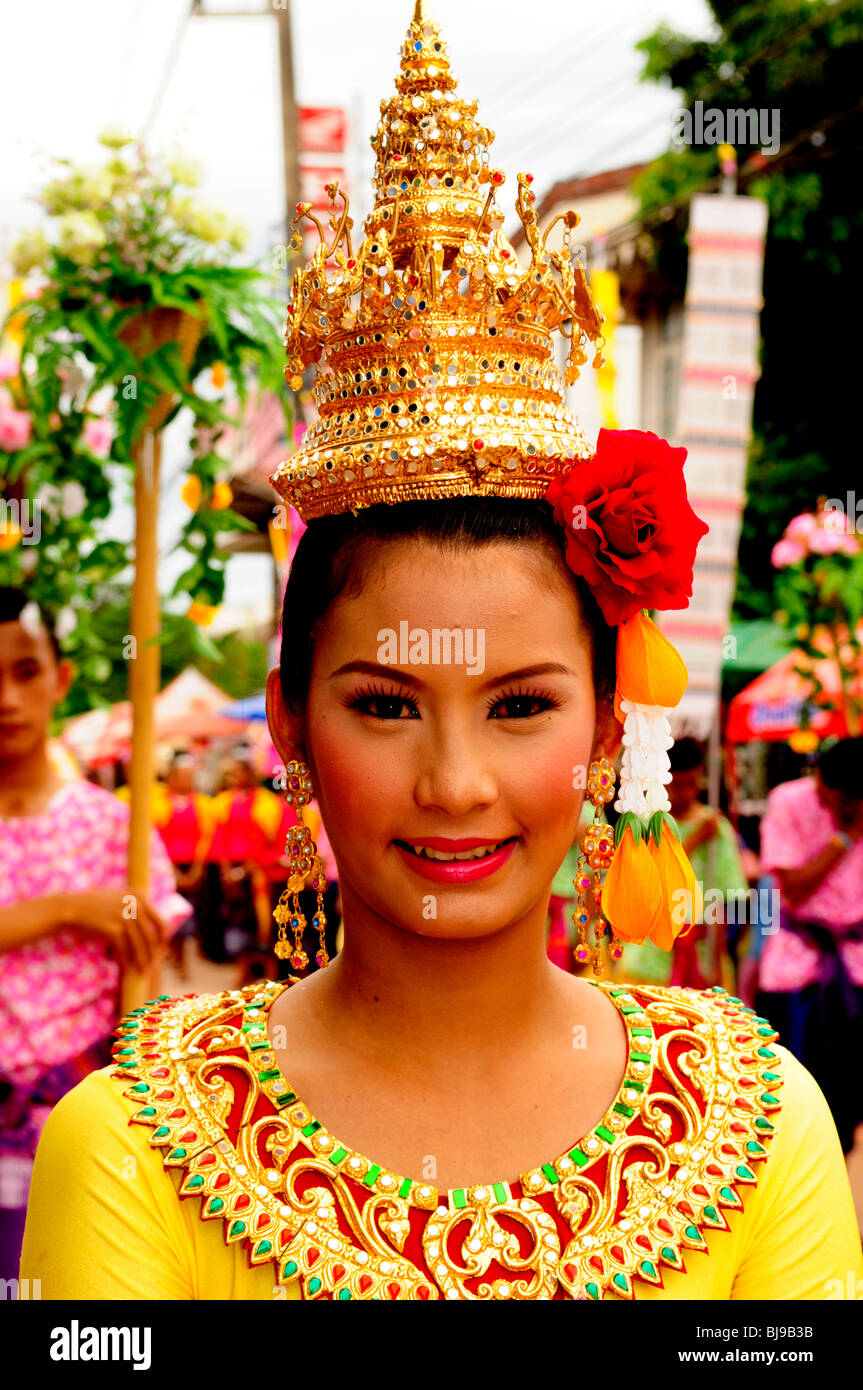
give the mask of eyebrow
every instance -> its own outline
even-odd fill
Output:
[[[346,663],[330,673],[329,680],[347,674],[361,674],[388,679],[402,683],[413,689],[426,689],[428,684],[416,676],[391,666],[365,661],[355,661]],[[572,669],[560,663],[548,662],[524,667],[493,677],[475,688],[479,691],[486,691],[510,681],[554,674],[574,675]]]

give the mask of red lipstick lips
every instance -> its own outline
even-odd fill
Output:
[[[489,876],[502,866],[510,857],[517,842],[517,837],[500,840],[470,837],[457,840],[443,837],[425,837],[415,840],[393,843],[403,862],[418,875],[430,881],[447,884],[471,882]],[[498,846],[485,855],[469,859],[442,860],[428,857],[416,852],[424,848],[454,854],[459,854],[494,846]]]

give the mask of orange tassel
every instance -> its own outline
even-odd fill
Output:
[[[613,858],[602,884],[601,901],[603,914],[611,925],[615,937],[623,941],[643,942],[660,923],[663,904],[663,889],[656,863],[644,836],[644,827],[639,818],[630,812],[620,817],[616,831],[617,844]]]
[[[661,886],[662,898],[661,911],[649,939],[662,950],[671,951],[676,937],[688,933],[693,923],[701,914],[703,903],[700,886],[695,878],[691,864],[680,842],[676,825],[668,813],[660,812],[651,818],[649,840],[650,849],[654,857]],[[691,909],[691,920],[688,924],[685,919],[685,910],[687,906]]]
[[[614,714],[622,722],[625,717],[620,707],[620,701],[624,699],[637,704],[672,708],[678,704],[688,685],[688,671],[680,654],[645,613],[639,612],[619,626],[617,646],[617,677],[614,701]]]

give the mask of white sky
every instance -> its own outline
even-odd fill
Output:
[[[0,47],[5,55],[0,94],[0,256],[21,229],[38,221],[39,211],[28,199],[43,180],[53,154],[77,160],[99,159],[95,136],[109,123],[122,122],[158,149],[183,148],[202,162],[206,172],[199,194],[240,216],[250,228],[252,253],[264,254],[278,237],[282,208],[279,89],[275,18],[266,0],[206,0],[208,10],[261,8],[258,17],[188,18],[189,0],[0,0]],[[491,158],[511,175],[522,168],[534,173],[538,198],[554,180],[646,159],[668,147],[674,92],[637,81],[642,59],[632,45],[662,21],[691,34],[709,34],[710,14],[702,0],[525,0],[432,0],[464,98],[478,98],[480,118],[497,133]],[[350,163],[358,214],[368,209],[364,194],[373,163],[367,137],[376,126],[379,101],[392,92],[399,50],[412,14],[414,0],[292,0],[296,97],[301,104],[347,106],[355,131]],[[270,600],[264,557],[235,557],[230,566],[229,598],[241,606]]]

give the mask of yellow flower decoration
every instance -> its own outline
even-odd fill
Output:
[[[217,482],[214,486],[210,506],[215,510],[222,510],[226,509],[230,506],[233,499],[233,494],[229,484],[226,482]]]
[[[218,611],[218,606],[210,606],[194,601],[190,606],[186,615],[191,621],[200,626],[207,626],[211,625],[215,616]]]
[[[192,474],[186,479],[181,492],[181,497],[183,501],[192,511],[196,511],[199,507],[202,493],[201,483],[197,475]]]

